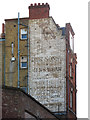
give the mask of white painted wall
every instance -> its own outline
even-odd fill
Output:
[[[66,45],[64,36],[62,40],[61,32],[62,31],[58,30],[52,19],[53,18],[48,18],[44,19],[32,20],[29,21],[30,31],[30,61],[31,59],[30,66],[30,75],[29,79],[30,87],[30,95],[31,95],[37,100],[44,105],[49,109],[54,112],[57,112],[58,110],[63,111],[65,111],[66,107],[66,77]]]

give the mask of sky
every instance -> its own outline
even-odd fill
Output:
[[[2,30],[2,24],[4,21],[4,19],[17,18],[18,16],[18,12],[20,12],[20,17],[28,17],[29,15],[28,6],[32,3],[49,3],[50,7],[50,17],[51,15],[54,19],[56,23],[60,25],[60,27],[64,27],[66,23],[71,23],[71,25],[75,33],[74,42],[74,52],[77,53],[77,91],[77,114],[78,118],[88,118],[88,1],[86,0],[2,0],[0,3],[0,34]]]

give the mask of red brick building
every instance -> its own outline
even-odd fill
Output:
[[[66,64],[66,69],[67,79],[66,77],[67,83],[66,81],[67,87],[67,112],[68,110],[70,114],[68,115],[72,116],[75,115],[76,117],[76,95],[77,91],[76,86],[76,71],[77,57],[75,52],[74,54],[74,41],[73,41],[71,45],[70,41],[71,43],[71,40],[74,40],[74,37],[75,34],[70,24],[66,24],[66,47],[67,45],[66,50],[66,54],[67,58],[66,60],[67,66]]]

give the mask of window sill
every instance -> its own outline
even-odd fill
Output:
[[[27,39],[24,38],[25,39],[21,39],[19,40],[24,41],[28,39],[26,38]]]
[[[20,70],[27,70],[29,68],[20,68]]]

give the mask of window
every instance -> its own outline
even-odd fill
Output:
[[[72,32],[69,32],[70,36],[70,47],[74,52],[74,38],[71,33]]]
[[[73,61],[73,58],[71,58],[70,63],[70,78],[73,79],[73,63],[72,65]]]
[[[21,29],[21,38],[22,40],[27,39],[27,30],[25,29]]]
[[[71,64],[73,62],[73,58],[71,58]]]
[[[70,64],[70,77],[72,77],[72,64]]]
[[[22,67],[25,68],[27,67],[27,62],[22,62]]]
[[[70,93],[70,108],[74,107],[73,106],[73,88],[71,88]]]
[[[75,64],[75,80],[76,82],[76,78],[77,70],[77,66]]]
[[[27,57],[26,56],[22,56],[21,59],[21,68],[27,68]]]

